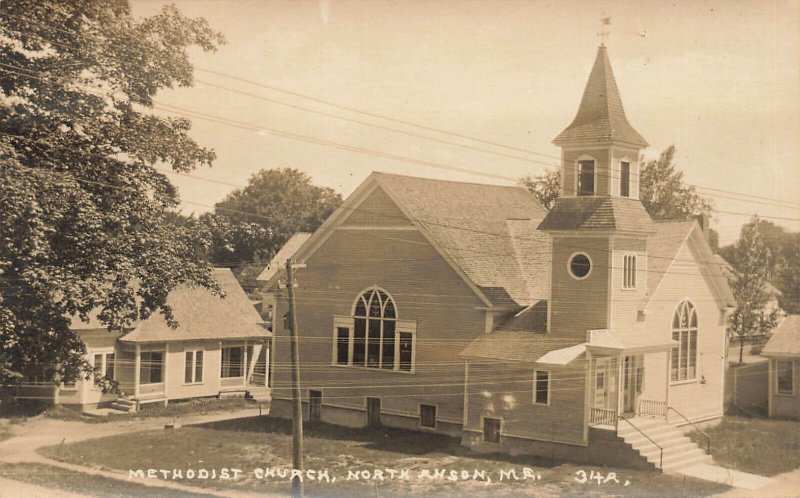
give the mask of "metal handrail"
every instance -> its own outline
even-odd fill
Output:
[[[619,415],[619,418],[625,421],[638,432],[641,434],[660,450],[659,470],[660,468],[663,472],[663,447],[658,444],[654,440],[632,423],[629,419],[622,415]]]
[[[673,406],[668,406],[667,411],[672,410],[681,417],[688,423],[691,425],[700,433],[707,439],[707,449],[706,447],[707,454],[710,454],[711,442],[712,439],[710,435],[704,431],[684,415],[677,410]]]

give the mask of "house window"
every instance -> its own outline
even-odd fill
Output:
[[[623,289],[636,289],[636,270],[637,256],[634,254],[628,254],[623,256]]]
[[[494,418],[484,418],[483,429],[483,441],[489,443],[500,443],[500,436],[501,420]]]
[[[105,378],[109,379],[113,379],[114,375],[114,360],[115,356],[113,352],[107,353],[95,353],[93,356],[93,366],[96,372],[94,380],[95,384],[99,383],[101,379]]]
[[[436,406],[432,405],[428,405],[422,404],[420,407],[420,427],[435,428],[436,424]]]
[[[588,277],[591,271],[592,263],[588,255],[584,253],[576,253],[569,258],[568,269],[573,278],[580,280]]]
[[[379,289],[371,288],[364,292],[357,298],[354,308],[351,326],[341,326],[347,323],[348,317],[336,317],[334,325],[334,349],[333,361],[338,365],[347,365],[398,371],[413,371],[414,327],[412,323],[399,321],[394,301],[387,293]]]
[[[150,384],[163,382],[163,369],[164,353],[161,351],[153,351],[151,352],[142,352],[140,355],[140,384]]]
[[[620,196],[625,197],[630,197],[630,163],[626,161],[622,161],[620,164]]]
[[[536,370],[534,373],[534,404],[540,404],[549,405],[550,377],[549,371]]]
[[[793,361],[778,360],[776,363],[776,384],[777,394],[785,394],[792,395],[794,383],[793,376]]]
[[[672,349],[671,366],[671,381],[678,381],[691,380],[696,378],[698,321],[695,307],[688,301],[683,301],[678,307],[673,317],[672,328],[672,339],[680,344]]]
[[[197,351],[185,351],[185,378],[184,382],[187,384],[202,383],[203,379],[203,361],[204,353],[201,349]]]
[[[577,189],[577,194],[580,196],[587,196],[594,195],[595,191],[595,164],[594,160],[582,160],[578,162]]]
[[[234,347],[222,347],[221,378],[244,377],[244,350],[243,346],[236,346]]]
[[[350,331],[347,327],[337,327],[336,349],[336,362],[340,365],[348,365],[349,353]]]

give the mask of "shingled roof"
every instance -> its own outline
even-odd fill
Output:
[[[800,315],[788,315],[782,321],[775,330],[772,336],[760,353],[764,356],[785,357],[800,357]]]
[[[644,147],[648,145],[641,135],[630,125],[625,114],[619,92],[609,60],[606,47],[602,46],[598,49],[597,55],[586,86],[578,112],[572,123],[554,139],[553,143],[560,146],[570,143],[587,142],[621,142],[640,147]]]
[[[171,291],[167,298],[167,304],[172,307],[175,318],[179,324],[177,328],[170,328],[163,316],[157,313],[144,320],[137,323],[131,332],[121,337],[119,341],[140,343],[183,341],[216,339],[223,340],[253,338],[266,338],[271,335],[262,325],[263,321],[229,268],[216,268],[212,275],[226,294],[225,298],[219,298],[203,288],[183,286]]]
[[[536,229],[546,212],[526,189],[514,186],[502,186],[438,180],[374,172],[373,177],[389,196],[396,203],[431,237],[440,250],[446,253],[463,272],[495,306],[518,308],[530,305],[549,296],[549,285],[551,242],[547,234]]]
[[[638,199],[622,197],[587,196],[583,197],[571,197],[559,198],[556,203],[538,227],[541,230],[608,230],[653,233],[655,229],[651,219]]]

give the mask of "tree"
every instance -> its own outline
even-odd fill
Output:
[[[730,332],[740,340],[739,362],[742,363],[745,338],[764,334],[770,331],[776,326],[779,316],[779,310],[767,307],[770,297],[764,288],[767,281],[772,255],[765,243],[762,235],[758,228],[759,219],[755,216],[751,222],[743,226],[740,237],[735,246],[734,251],[737,263],[728,280],[737,303],[737,307],[730,318]]]
[[[702,214],[710,215],[713,207],[711,202],[698,194],[694,186],[686,185],[683,181],[683,172],[676,168],[673,162],[675,153],[675,145],[671,145],[662,152],[657,160],[648,161],[641,170],[640,177],[640,198],[646,210],[654,220],[687,220]]]
[[[246,187],[233,191],[215,206],[215,212],[218,217],[224,218],[234,226],[249,224],[261,227],[267,236],[247,240],[247,243],[235,249],[236,257],[243,261],[262,260],[271,256],[297,231],[314,231],[342,202],[341,196],[331,189],[313,185],[309,176],[295,169],[284,169],[265,169],[251,176]]]
[[[87,0],[64,2],[33,0],[5,0],[0,15],[0,176],[2,183],[0,238],[0,379],[4,385],[45,369],[54,382],[69,381],[93,370],[82,357],[85,350],[80,338],[70,329],[70,315],[86,320],[93,310],[99,311],[98,318],[111,330],[121,330],[157,311],[176,326],[166,295],[178,285],[198,285],[223,294],[195,246],[195,237],[168,220],[168,214],[179,202],[176,188],[154,166],[159,163],[182,173],[213,162],[214,152],[199,146],[187,135],[191,124],[185,119],[158,117],[149,112],[158,89],[192,84],[192,69],[186,49],[193,45],[209,52],[225,40],[202,19],[185,18],[173,5],[146,19],[134,20],[127,1]]]
[[[548,168],[542,175],[528,175],[519,180],[520,185],[526,188],[535,196],[537,200],[545,209],[549,210],[552,208],[560,194],[561,180],[561,174],[559,170]]]

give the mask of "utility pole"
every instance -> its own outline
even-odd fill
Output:
[[[303,419],[300,386],[298,328],[295,297],[292,258],[286,260],[287,286],[289,305],[289,324],[291,345],[290,354],[291,360],[292,406],[293,458],[293,469],[303,471]],[[292,498],[303,498],[303,481],[298,475],[292,479]]]

